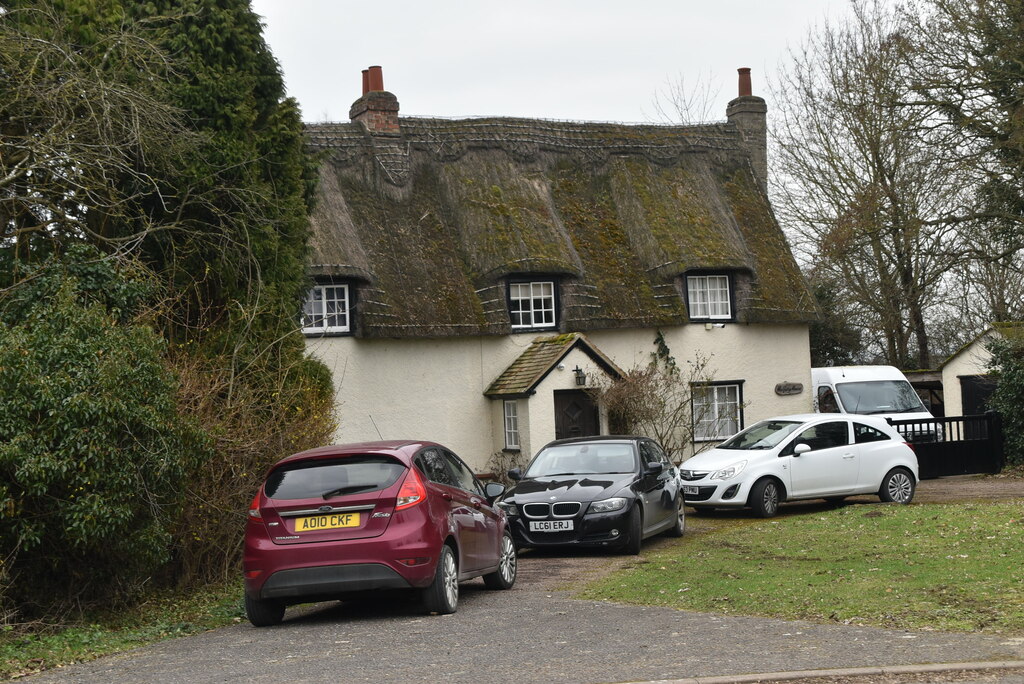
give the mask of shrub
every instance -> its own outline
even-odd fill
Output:
[[[989,401],[989,406],[1001,414],[1004,438],[1004,449],[1006,464],[1010,466],[1024,464],[1024,340],[1017,338],[997,338],[987,343],[992,355],[989,365],[997,382],[996,388]]]
[[[0,331],[0,548],[14,552],[6,558],[9,597],[26,615],[93,603],[130,598],[169,555],[169,529],[181,497],[184,473],[208,454],[202,432],[181,420],[176,409],[176,379],[163,360],[164,343],[147,325],[118,323],[130,304],[110,306],[73,276],[59,269],[43,275],[19,292],[36,294],[31,306],[20,305],[6,311],[7,323]]]

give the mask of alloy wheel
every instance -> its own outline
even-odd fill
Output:
[[[453,606],[457,605],[458,599],[458,579],[457,570],[454,558],[452,554],[446,554],[443,559],[443,588],[449,605]]]
[[[888,487],[888,493],[892,501],[899,503],[903,503],[909,500],[913,487],[910,477],[905,472],[896,472],[889,478]]]
[[[774,483],[768,483],[764,490],[762,499],[763,503],[763,508],[769,515],[773,515],[778,508],[778,489]]]
[[[517,557],[513,541],[507,535],[503,537],[501,556],[499,563],[499,572],[504,582],[510,584],[514,581],[516,575],[517,565]]]

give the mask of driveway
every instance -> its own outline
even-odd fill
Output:
[[[903,631],[716,615],[573,599],[572,587],[582,579],[608,572],[631,559],[590,553],[563,554],[527,552],[522,555],[519,581],[510,592],[487,591],[479,580],[464,585],[458,613],[448,616],[425,616],[405,600],[391,598],[360,603],[324,604],[290,609],[282,626],[260,630],[241,624],[34,676],[31,681],[46,682],[319,682],[331,679],[349,682],[419,681],[472,682],[613,682],[674,679],[787,671],[892,666],[934,663],[1024,660],[1024,639],[990,635]],[[664,544],[697,545],[710,526],[740,521],[693,518],[691,531],[682,540],[660,539],[645,544],[645,550]],[[1018,492],[1003,495],[1024,497],[1024,482],[1020,480]],[[921,487],[923,499],[930,485],[926,481]],[[935,678],[912,681],[953,681]],[[947,480],[935,488],[952,486]],[[875,677],[871,681],[897,681]]]

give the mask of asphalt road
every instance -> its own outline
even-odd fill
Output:
[[[427,616],[404,596],[384,597],[361,603],[332,603],[290,608],[282,625],[258,630],[245,623],[31,676],[32,682],[316,682],[335,680],[350,682],[445,681],[453,684],[507,681],[523,684],[538,682],[596,683],[683,679],[761,673],[965,662],[1024,661],[1024,638],[993,635],[903,631],[716,615],[573,599],[571,587],[581,579],[609,572],[630,558],[592,553],[563,554],[527,552],[520,557],[520,577],[511,591],[488,591],[479,579],[463,585],[458,613],[447,616]],[[1024,682],[1023,670],[976,676],[868,677],[866,681],[985,681]],[[644,548],[665,544],[700,544],[702,519],[694,519],[685,538],[652,540]],[[826,681],[852,681],[835,675]]]

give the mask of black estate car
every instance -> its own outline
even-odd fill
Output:
[[[518,482],[496,503],[506,511],[513,536],[519,546],[580,545],[613,547],[632,554],[638,553],[643,539],[662,532],[681,537],[685,528],[684,504],[677,470],[658,443],[648,438],[633,436],[597,436],[554,441],[543,447],[523,471],[515,467],[507,474]]]

